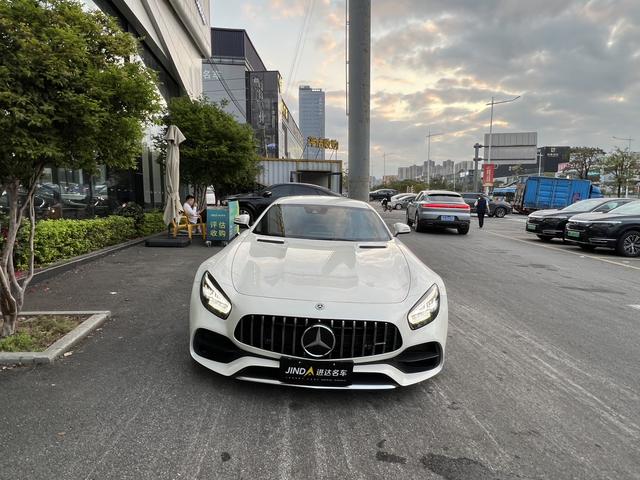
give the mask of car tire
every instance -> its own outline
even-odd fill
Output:
[[[466,226],[461,226],[457,227],[458,234],[465,235],[469,232],[470,227],[469,225],[464,225]]]
[[[256,217],[255,214],[254,210],[250,207],[246,206],[242,207],[242,205],[239,209],[239,214],[244,214],[249,215],[249,224],[251,225],[253,224]]]
[[[494,210],[494,214],[493,215],[497,218],[503,218],[506,214],[507,213],[505,208],[501,207],[499,207]]]
[[[414,219],[414,227],[416,232],[420,232],[419,233],[424,231],[424,228],[421,226],[417,212]]]
[[[616,249],[617,253],[622,256],[629,257],[640,257],[640,231],[632,230],[626,232],[622,235],[618,241]]]
[[[406,224],[411,227],[413,225],[413,221],[409,218],[409,214],[407,209],[406,220]]]
[[[545,235],[537,235],[537,236],[541,241],[546,242],[550,242],[553,238],[553,237]]]
[[[394,207],[396,210],[400,210],[402,209],[402,205],[400,204],[396,204],[396,206]]]
[[[596,247],[594,245],[590,245],[580,244],[579,247],[583,250],[590,252],[591,252],[595,251]]]

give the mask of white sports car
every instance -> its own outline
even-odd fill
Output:
[[[394,237],[411,231],[405,224],[395,224],[393,235],[375,210],[366,203],[345,198],[305,196],[283,198],[274,202],[249,229],[247,216],[240,215],[235,222],[246,229],[226,247],[201,265],[194,279],[190,309],[190,353],[197,362],[220,374],[250,381],[320,388],[383,389],[414,384],[436,375],[443,367],[448,321],[447,295],[443,281]]]

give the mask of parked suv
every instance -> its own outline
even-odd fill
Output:
[[[607,213],[587,213],[574,216],[570,218],[565,231],[565,238],[578,244],[584,250],[591,251],[598,247],[611,248],[616,250],[619,255],[630,257],[640,257],[640,199],[619,207]]]
[[[321,186],[303,183],[283,183],[281,184],[274,184],[256,192],[234,195],[227,197],[226,202],[234,200],[238,201],[240,214],[245,214],[249,215],[251,225],[273,201],[279,198],[290,196],[309,195],[334,196],[341,196],[341,195]]]
[[[414,226],[417,233],[428,227],[456,228],[459,234],[467,234],[470,227],[470,208],[459,193],[448,191],[421,191],[415,199],[407,205],[407,215],[406,224]]]
[[[506,215],[512,213],[512,208],[510,204],[500,198],[493,199],[482,193],[461,193],[464,200],[470,207],[471,213],[476,213],[475,203],[480,195],[481,196],[487,199],[489,209],[488,214],[490,216],[494,216],[498,218],[502,218]]]
[[[630,202],[634,199],[615,198],[601,199],[590,199],[579,201],[562,209],[546,210],[540,210],[530,214],[525,227],[527,232],[537,235],[540,240],[545,241],[549,241],[555,238],[563,238],[566,225],[570,218],[580,214],[592,212],[595,213],[606,213],[620,206]]]

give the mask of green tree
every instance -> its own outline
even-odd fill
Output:
[[[605,152],[601,149],[597,147],[584,147],[575,147],[570,149],[570,153],[569,162],[564,171],[572,170],[576,171],[576,174],[579,179],[588,179],[591,172],[602,164]]]
[[[134,37],[122,31],[114,19],[99,12],[86,13],[79,2],[68,0],[0,0],[0,130],[4,134],[0,146],[0,191],[6,191],[9,204],[8,224],[0,258],[0,310],[2,317],[0,337],[14,333],[16,319],[23,305],[25,290],[33,275],[33,244],[35,225],[33,195],[45,165],[92,171],[100,164],[123,168],[133,167],[141,149],[144,125],[159,109],[154,73],[137,60],[138,45]],[[20,276],[14,270],[14,256],[18,229],[27,216],[30,221],[28,247],[31,251],[28,271]]]
[[[220,105],[210,102],[203,98],[193,99],[185,97],[171,99],[168,106],[168,112],[164,119],[165,128],[172,124],[178,126],[187,139],[180,145],[180,172],[181,182],[191,184],[195,190],[194,195],[201,205],[207,186],[214,186],[218,198],[238,190],[254,186],[259,168],[253,129],[248,124],[241,124],[230,114],[224,111]],[[162,146],[164,133],[156,138],[156,144]]]
[[[640,172],[640,155],[635,152],[631,152],[627,149],[623,150],[617,146],[612,153],[608,155],[603,164],[604,172],[611,175],[613,179],[612,184],[617,190],[617,195],[620,196],[623,188],[628,186],[629,182],[636,178]]]

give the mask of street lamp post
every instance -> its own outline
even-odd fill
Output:
[[[631,143],[634,139],[629,137],[629,138],[613,136],[612,138],[619,140],[627,141],[628,143],[628,154],[631,155]],[[625,198],[628,198],[628,177],[629,173],[628,171],[625,180]]]
[[[491,102],[486,104],[491,106],[490,123],[489,141],[488,146],[488,151],[487,164],[491,164],[492,142],[492,133],[493,115],[494,105],[513,102],[520,98],[520,95],[519,95],[511,99],[499,101],[495,101],[495,97],[492,96]]]
[[[389,155],[395,155],[395,153],[391,152],[390,153],[384,152],[383,153],[383,184],[387,184],[385,183],[386,171],[386,156]]]
[[[430,187],[430,180],[431,176],[430,167],[430,149],[431,137],[436,136],[443,135],[443,133],[434,133],[432,134],[430,128],[426,137],[428,141],[427,162],[427,186]]]

